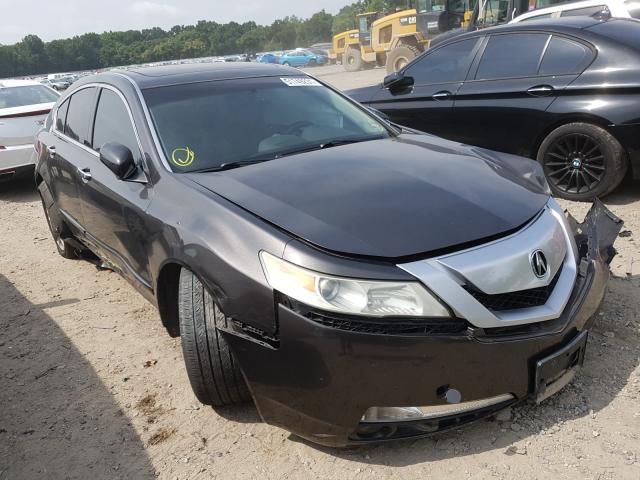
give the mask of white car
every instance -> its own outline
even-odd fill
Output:
[[[548,18],[556,18],[570,16],[591,16],[599,14],[602,12],[612,17],[623,18],[633,18],[640,19],[640,0],[584,0],[586,1],[573,2],[560,4],[550,7],[537,9],[518,16],[508,23],[514,23],[532,20],[538,20]]]
[[[32,154],[35,135],[44,122],[51,109],[59,97],[59,93],[47,86],[35,81],[15,80],[0,80],[0,181],[5,180],[32,173],[34,167]]]

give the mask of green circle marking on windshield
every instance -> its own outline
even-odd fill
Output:
[[[189,167],[194,163],[195,159],[195,152],[187,147],[185,148],[178,148],[174,149],[171,156],[171,160],[176,166],[181,167]]]

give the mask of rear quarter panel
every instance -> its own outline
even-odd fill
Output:
[[[547,111],[549,118],[548,128],[539,136],[538,145],[550,131],[563,124],[576,121],[581,121],[596,124],[609,131],[620,142],[627,152],[634,175],[640,179],[640,53],[630,48],[606,42],[597,42],[598,54],[593,63],[571,84],[566,87],[562,93],[550,106]]]

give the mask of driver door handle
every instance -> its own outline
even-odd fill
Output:
[[[435,100],[439,101],[446,100],[450,99],[452,97],[452,93],[448,91],[441,91],[432,95],[432,99]]]
[[[528,93],[533,96],[547,96],[552,94],[554,90],[554,88],[550,85],[539,85],[532,87],[527,90]]]
[[[85,183],[91,180],[92,176],[89,168],[86,168],[82,169],[78,168],[78,173],[81,178]]]

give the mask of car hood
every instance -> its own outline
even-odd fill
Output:
[[[299,154],[223,172],[186,174],[191,180],[294,236],[323,249],[347,255],[394,259],[439,251],[480,241],[504,234],[524,225],[542,209],[548,200],[543,173],[537,163],[523,158],[459,144],[428,135],[402,135],[397,138],[369,141]]]

